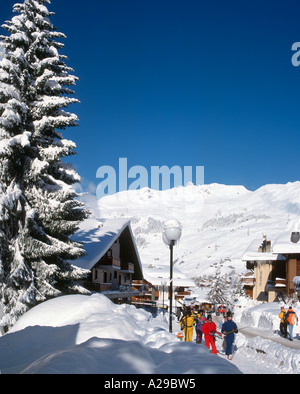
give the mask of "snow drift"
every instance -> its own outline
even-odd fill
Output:
[[[81,374],[85,373],[104,374],[179,374],[188,373],[192,374],[213,373],[236,374],[241,372],[236,366],[221,358],[213,355],[203,346],[197,346],[192,343],[183,343],[178,340],[176,333],[172,334],[167,331],[168,323],[162,314],[155,318],[147,312],[129,305],[115,305],[103,295],[95,294],[90,296],[76,295],[60,297],[43,303],[24,314],[9,333],[0,338],[0,367],[2,374],[16,373],[33,374]]]

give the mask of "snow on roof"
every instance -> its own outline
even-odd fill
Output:
[[[244,278],[249,278],[247,279],[254,278],[255,278],[254,271],[252,270],[248,270],[244,272],[243,272],[241,277]]]
[[[132,232],[129,219],[108,219],[104,220],[88,219],[80,224],[80,228],[74,236],[73,238],[75,241],[83,243],[86,255],[71,263],[81,268],[90,270],[111,247],[120,236],[124,230],[128,227],[130,231],[136,253],[144,278],[154,286],[161,286],[162,281],[165,281],[167,286],[169,282],[170,272],[169,265],[160,265],[154,264],[142,265]],[[185,276],[180,270],[175,267],[173,269],[173,285],[177,287],[196,287],[193,281]]]
[[[243,261],[268,261],[285,260],[285,257],[280,254],[276,253],[275,254],[274,247],[273,245],[273,252],[260,252],[259,249],[262,243],[261,239],[255,239],[250,245],[246,251],[245,252],[242,258]]]
[[[86,252],[86,255],[71,263],[81,268],[90,270],[111,247],[127,227],[129,229],[141,271],[142,271],[142,266],[137,248],[133,236],[129,219],[108,219],[104,220],[88,219],[81,223],[79,229],[73,238],[75,241],[83,243],[84,248]]]
[[[144,278],[154,286],[162,286],[162,283],[167,283],[164,285],[168,286],[170,279],[170,269],[169,265],[155,264],[151,264],[145,265],[143,267]],[[195,283],[190,279],[185,276],[175,265],[173,268],[173,287],[195,287]]]
[[[281,234],[275,241],[273,246],[273,250],[275,253],[290,254],[288,253],[295,254],[300,254],[300,241],[296,243],[291,242],[291,231]]]

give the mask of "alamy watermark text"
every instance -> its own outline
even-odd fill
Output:
[[[197,166],[194,168],[191,166],[184,166],[182,171],[181,166],[175,165],[170,168],[166,165],[158,166],[151,166],[150,175],[144,166],[138,165],[133,166],[128,169],[128,162],[127,158],[119,158],[119,167],[117,171],[114,167],[106,165],[99,167],[96,173],[97,179],[100,179],[96,192],[97,198],[99,199],[106,195],[114,194],[118,191],[135,190],[141,189],[147,187],[157,190],[165,190],[179,186],[185,186],[189,183],[193,183],[196,185],[204,185],[204,166]]]

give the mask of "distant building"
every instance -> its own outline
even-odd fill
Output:
[[[286,294],[290,295],[296,292],[299,298],[299,288],[296,284],[300,282],[296,279],[300,277],[300,232],[285,232],[276,239],[274,243],[273,248],[274,253],[280,253],[285,256],[286,260]]]
[[[169,290],[169,277],[170,268],[169,263],[166,265],[154,263],[152,264],[144,265],[144,280],[141,281],[137,280],[133,281],[133,285],[135,289],[139,290],[139,295],[133,298],[132,303],[138,306],[149,308],[158,307],[167,309],[169,305],[169,299],[170,295]],[[195,283],[184,275],[175,265],[173,268],[173,299],[174,297],[173,305],[174,309],[182,306],[182,300],[191,294],[191,289],[195,287]]]
[[[93,219],[88,219],[82,223],[80,228],[74,237],[75,241],[83,243],[86,255],[72,263],[77,266],[91,271],[89,277],[83,285],[90,291],[101,292],[116,303],[131,303],[132,296],[139,293],[132,288],[132,280],[143,280],[142,264],[139,255],[131,229],[130,220],[126,219],[113,219],[100,221]]]
[[[298,294],[298,282],[296,278],[300,276],[300,243],[294,232],[290,232],[281,235],[275,240],[273,244],[264,236],[263,241],[257,240],[253,241],[249,247],[245,252],[243,256],[243,260],[246,265],[247,271],[243,276],[242,280],[246,293],[254,299],[260,301],[272,302],[286,295]]]

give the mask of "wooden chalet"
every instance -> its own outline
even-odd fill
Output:
[[[162,308],[167,309],[169,306],[170,291],[169,293],[169,269],[170,271],[169,263],[165,265],[153,263],[143,267],[144,276],[144,280],[133,280],[133,288],[139,291],[139,295],[132,298],[132,303],[138,307],[151,308]],[[195,283],[189,279],[179,270],[175,267],[173,267],[173,305],[174,309],[182,306],[182,300],[191,294],[191,289],[195,287]]]
[[[102,293],[112,300],[117,303],[131,303],[132,296],[139,293],[132,288],[133,280],[143,280],[142,266],[139,255],[131,229],[130,220],[126,219],[113,219],[100,221],[93,219],[88,219],[81,225],[80,229],[76,234],[75,240],[83,243],[86,255],[79,259],[73,264],[84,269],[90,270],[90,274],[84,285],[88,290]]]
[[[300,282],[296,279],[300,277],[300,233],[297,231],[293,232],[286,232],[279,236],[275,241],[273,247],[274,253],[279,253],[284,256],[286,260],[285,273],[285,288],[286,294],[291,295],[294,293],[297,293],[299,298],[299,290],[298,283]]]
[[[259,301],[263,301],[272,302],[284,297],[298,294],[298,282],[295,278],[300,277],[300,240],[295,237],[293,232],[289,232],[281,235],[272,243],[264,236],[263,241],[254,240],[244,254],[243,259],[246,265],[247,271],[243,276],[242,280],[246,293],[252,298]]]

